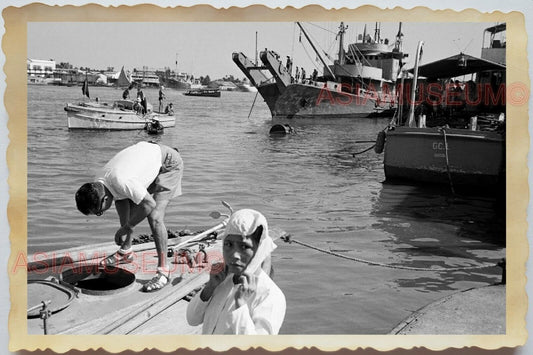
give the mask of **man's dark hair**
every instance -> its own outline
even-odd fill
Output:
[[[93,211],[97,210],[100,206],[101,197],[100,192],[96,183],[86,183],[79,188],[75,195],[76,204],[79,211],[85,215],[89,215]]]

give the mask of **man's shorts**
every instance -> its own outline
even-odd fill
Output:
[[[184,167],[182,159],[177,149],[178,148],[171,148],[165,145],[159,144],[162,154],[162,165],[158,175],[152,184],[148,187],[148,191],[156,197],[170,199],[181,195],[182,193],[181,182],[183,174],[183,169]]]

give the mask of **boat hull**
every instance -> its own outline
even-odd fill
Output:
[[[373,98],[366,94],[356,95],[340,91],[335,84],[326,86],[321,82],[310,82],[305,84],[298,83],[289,85],[276,97],[275,94],[264,96],[265,100],[269,106],[273,119],[298,118],[360,118],[367,117],[379,110],[379,106]],[[263,90],[259,89],[259,92],[263,95]]]
[[[69,129],[82,129],[105,130],[141,130],[145,128],[147,122],[154,120],[159,121],[164,128],[175,126],[175,117],[170,115],[163,115],[151,113],[144,116],[129,110],[123,110],[111,108],[86,107],[77,105],[68,104],[65,108],[67,115],[67,125]]]
[[[502,133],[487,131],[474,131],[463,129],[446,129],[444,134],[440,128],[418,128],[397,127],[387,132],[384,153],[384,164],[385,176],[388,181],[397,179],[440,184],[449,184],[451,179],[453,185],[473,186],[477,187],[496,186],[503,183],[505,172],[505,139]]]

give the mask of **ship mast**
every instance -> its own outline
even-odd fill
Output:
[[[339,48],[338,59],[339,65],[343,65],[345,62],[345,54],[343,44],[343,40],[345,32],[345,31],[348,27],[349,26],[344,26],[344,24],[342,21],[339,27],[339,29],[338,35],[337,35],[339,39]]]
[[[401,30],[402,28],[402,22],[399,23],[399,28],[398,32],[396,36],[396,41],[394,50],[400,52],[402,52],[402,45],[403,41],[402,39],[404,35],[403,34]]]
[[[416,127],[415,117],[414,116],[416,96],[416,90],[418,78],[418,72],[420,57],[421,57],[422,47],[424,43],[423,41],[419,41],[416,54],[414,72],[414,76],[411,89],[410,106],[408,119],[408,123],[409,127]]]
[[[256,30],[255,37],[255,65],[258,66],[258,58],[257,41],[258,33]]]
[[[334,74],[324,60],[312,42],[301,24],[298,22],[296,22],[297,24],[298,25],[315,52],[326,69],[333,78],[335,80],[336,78]]]

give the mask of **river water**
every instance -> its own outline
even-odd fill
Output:
[[[387,123],[387,119],[294,120],[285,122],[296,128],[296,135],[273,137],[268,134],[273,123],[266,105],[259,95],[248,119],[255,93],[223,92],[221,98],[188,97],[177,91],[166,89],[167,100],[173,102],[177,112],[176,125],[155,138],[166,144],[179,147],[184,162],[183,195],[171,202],[167,210],[166,224],[170,230],[197,230],[216,224],[208,215],[213,210],[224,211],[220,200],[228,201],[234,208],[253,208],[262,212],[272,226],[285,230],[295,239],[325,250],[380,264],[423,268],[464,267],[485,263],[495,263],[505,256],[504,209],[491,198],[455,196],[447,189],[385,183],[382,156],[371,151],[353,156],[371,145],[377,134]],[[412,312],[431,302],[457,291],[499,282],[501,270],[497,267],[466,271],[415,271],[374,265],[341,258],[299,245],[278,241],[278,248],[273,256],[275,280],[287,297],[287,312],[281,334],[386,334]],[[73,196],[80,185],[92,179],[94,172],[122,148],[141,140],[155,139],[142,131],[68,131],[66,124],[65,103],[82,101],[81,89],[77,87],[28,86],[28,253],[112,241],[119,220],[112,210],[99,217],[81,215],[76,208]],[[90,87],[91,98],[99,97],[100,101],[111,101],[121,96],[121,89]],[[149,102],[157,107],[157,89],[144,89]],[[148,225],[144,221],[135,233],[148,233]]]

